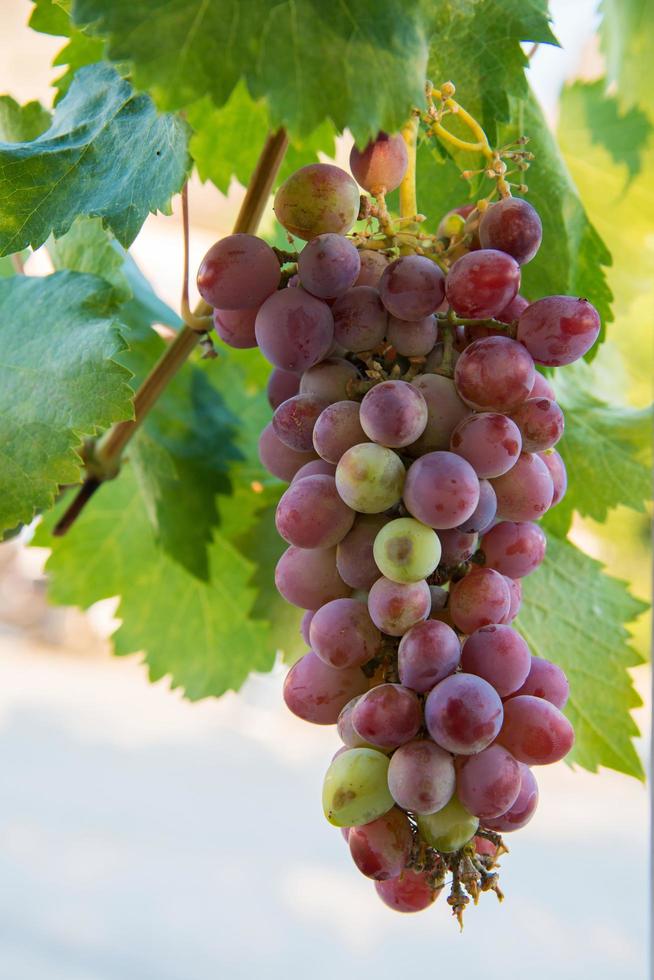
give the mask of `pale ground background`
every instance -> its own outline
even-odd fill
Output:
[[[334,733],[303,724],[286,713],[279,696],[284,671],[253,677],[240,694],[191,706],[162,683],[150,686],[138,658],[111,659],[107,642],[113,603],[102,603],[87,616],[45,606],[41,553],[12,545],[0,550],[0,977],[5,980],[223,980],[356,977],[392,980],[406,972],[491,980],[528,976],[533,980],[642,980],[646,976],[648,901],[648,792],[634,781],[608,771],[596,776],[559,766],[540,769],[541,803],[535,820],[512,840],[511,854],[504,862],[505,905],[488,896],[468,915],[464,935],[460,937],[443,906],[416,917],[395,916],[378,902],[369,883],[355,872],[339,833],[326,824],[320,812],[320,779],[336,743]],[[61,40],[28,33],[24,26],[31,6],[24,0],[0,0],[0,88],[21,100],[48,99],[49,65]],[[555,29],[566,50],[539,50],[531,75],[552,118],[559,84],[578,65],[593,30],[596,3],[584,0],[554,2]],[[163,297],[176,306],[182,244],[176,219],[151,218],[136,242],[134,254]],[[192,188],[194,267],[214,238],[226,231],[241,191],[235,186],[227,201],[209,188]],[[634,673],[639,690],[647,698],[648,674],[644,667]],[[647,732],[649,709],[636,711],[637,722]],[[31,271],[46,268],[37,255]]]

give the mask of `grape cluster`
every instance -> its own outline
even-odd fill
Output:
[[[566,493],[566,468],[555,448],[565,424],[550,384],[534,365],[565,366],[584,354],[599,336],[599,315],[585,299],[555,295],[529,303],[519,294],[521,265],[533,258],[541,242],[541,222],[530,203],[510,197],[482,208],[465,205],[442,219],[434,256],[399,249],[382,237],[346,236],[364,209],[353,177],[333,165],[315,164],[298,170],[276,192],[275,213],[285,229],[307,242],[298,256],[273,250],[257,237],[235,234],[214,245],[201,264],[198,281],[201,294],[214,308],[215,330],[232,347],[258,347],[273,366],[268,392],[274,415],[260,436],[260,459],[269,472],[290,484],[278,503],[275,526],[289,546],[276,565],[276,586],[287,601],[306,610],[301,630],[309,648],[287,675],[283,696],[290,710],[307,722],[336,725],[342,743],[324,777],[324,814],[346,836],[354,862],[389,907],[409,913],[433,904],[447,876],[453,883],[448,901],[456,915],[483,890],[499,890],[494,861],[504,849],[500,834],[520,829],[532,818],[539,798],[532,767],[558,762],[573,746],[574,732],[562,711],[568,696],[567,678],[555,664],[534,657],[513,622],[521,606],[521,580],[543,561],[547,539],[537,522]],[[402,137],[381,135],[362,152],[353,149],[350,168],[361,186],[374,196],[397,188],[408,164]]]

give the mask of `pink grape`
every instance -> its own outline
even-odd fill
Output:
[[[499,833],[505,833],[520,829],[526,825],[532,818],[537,807],[539,794],[536,780],[531,770],[523,763],[519,763],[521,778],[520,790],[515,801],[507,811],[499,816],[483,821],[486,827]]]
[[[347,598],[340,598],[327,603],[316,611],[311,622],[310,631],[310,646],[320,658],[331,666],[338,669],[362,665],[377,655],[381,647],[381,634],[370,618],[366,604],[355,599]]]
[[[359,286],[363,285],[368,286],[377,287],[384,270],[390,261],[389,257],[379,250],[367,249],[361,249],[360,254],[361,270],[355,286]]]
[[[373,747],[358,735],[353,726],[352,721],[352,712],[361,695],[357,695],[348,702],[340,711],[337,722],[337,730],[339,737],[344,744],[343,751],[347,748]]]
[[[422,711],[420,703],[415,693],[398,684],[384,683],[374,687],[359,698],[352,711],[352,722],[354,729],[366,742],[383,749],[394,749],[415,737],[422,722]]]
[[[197,285],[201,296],[210,306],[223,310],[237,310],[257,308],[276,290],[280,279],[280,265],[275,254],[269,245],[261,239],[253,235],[238,233],[228,236],[213,245],[204,256],[197,273]]]
[[[306,610],[301,620],[300,633],[305,643],[309,646],[310,644],[309,632],[310,624],[314,614],[314,611],[310,610]]]
[[[389,520],[384,515],[358,515],[352,529],[337,547],[337,564],[338,570],[343,580],[354,589],[368,591],[379,577],[379,570],[374,559],[373,546],[378,533]]]
[[[538,397],[526,399],[512,414],[512,419],[517,425],[521,432],[523,449],[528,452],[540,452],[553,447],[559,440],[563,434],[564,426],[564,418],[562,410],[556,402],[547,398]]]
[[[484,626],[501,623],[509,612],[511,603],[509,588],[501,574],[490,568],[473,567],[469,574],[451,586],[450,595],[449,612],[456,627],[464,633],[469,634]]]
[[[375,888],[380,899],[390,908],[396,911],[406,913],[418,912],[432,905],[442,889],[435,889],[425,872],[416,872],[407,868],[397,877],[383,881],[375,882]]]
[[[512,323],[517,320],[523,311],[528,307],[529,303],[522,295],[517,294],[505,308],[495,315],[495,319],[507,324]]]
[[[544,376],[540,372],[536,371],[535,374],[534,384],[528,398],[534,398],[541,397],[548,398],[555,402],[556,396],[552,387]]]
[[[550,474],[553,484],[553,495],[550,507],[553,507],[561,501],[565,495],[567,488],[567,471],[563,459],[556,450],[551,449],[538,454],[540,459],[544,462]]]
[[[523,346],[507,337],[493,336],[476,341],[464,350],[456,363],[454,378],[457,390],[462,400],[478,411],[489,412],[510,412],[527,399],[534,383],[535,371],[533,360]]]
[[[454,793],[456,781],[454,762],[450,754],[428,739],[408,741],[392,754],[388,772],[388,784],[392,797],[403,809],[419,814],[432,814],[443,808],[450,800]]]
[[[393,582],[384,577],[379,577],[370,589],[368,599],[368,607],[372,620],[381,631],[392,636],[402,636],[411,628],[428,617],[431,610],[431,596],[428,585],[424,580],[414,583],[401,584]]]
[[[298,394],[282,403],[275,411],[272,421],[273,429],[278,438],[288,447],[299,452],[310,452],[313,448],[313,429],[317,419],[328,403],[312,395],[304,395]]]
[[[499,743],[505,746],[517,760],[528,765],[539,765],[550,764],[560,761],[570,750],[574,743],[574,730],[567,718],[550,702],[541,698],[527,695],[521,695],[506,700],[504,707],[504,721],[498,739]]]
[[[289,543],[303,549],[315,549],[332,548],[345,537],[353,525],[355,514],[342,500],[337,491],[334,476],[315,475],[305,477],[291,484],[279,501],[276,512],[276,527],[279,534]]]
[[[493,523],[497,509],[497,500],[495,492],[491,484],[486,480],[480,480],[479,487],[480,492],[477,507],[471,516],[456,529],[466,533],[483,533]]]
[[[391,263],[384,271],[379,282],[379,290],[382,301],[387,310],[398,319],[416,321],[434,313],[440,305],[444,296],[444,275],[438,266],[425,256],[415,255],[402,256]]]
[[[407,453],[413,456],[419,456],[432,451],[449,449],[451,435],[460,422],[471,414],[468,406],[461,400],[451,379],[441,375],[426,373],[415,377],[411,383],[420,391],[427,405],[427,424],[421,436],[407,448]]]
[[[395,878],[401,874],[408,861],[413,841],[413,836],[408,818],[401,810],[394,808],[389,812],[365,825],[351,828],[348,840],[352,857],[359,871],[367,877],[379,881]]]
[[[426,357],[433,348],[436,341],[438,332],[437,323],[433,314],[417,321],[411,321],[401,320],[393,316],[389,316],[386,336],[388,341],[400,355],[408,357]]]
[[[298,261],[298,271],[302,287],[311,294],[322,299],[332,299],[345,293],[354,283],[360,271],[360,260],[358,251],[349,240],[338,234],[326,233],[311,239],[300,253]]]
[[[269,377],[267,387],[267,393],[270,406],[274,411],[283,402],[297,394],[299,390],[300,379],[296,373],[285,371],[279,368],[274,368]]]
[[[400,448],[408,445],[420,437],[426,426],[428,415],[427,405],[421,393],[415,386],[400,380],[389,380],[376,385],[368,391],[361,402],[360,413],[361,426],[368,437],[376,443],[392,448]]]
[[[299,391],[303,394],[311,394],[330,403],[349,398],[348,391],[349,384],[357,380],[358,374],[356,367],[348,361],[341,358],[332,357],[321,361],[308,369],[301,375]]]
[[[496,478],[510,470],[515,464],[521,452],[522,440],[520,430],[514,421],[499,413],[485,412],[478,414],[470,415],[462,420],[453,431],[450,443],[451,450],[468,461],[480,479]]]
[[[466,533],[457,528],[449,530],[440,530],[438,535],[441,546],[441,556],[440,565],[445,567],[454,566],[467,561],[474,554],[477,549],[478,538],[476,533]]]
[[[520,634],[508,625],[497,624],[485,626],[473,632],[464,643],[461,658],[461,664],[464,671],[481,676],[492,685],[500,696],[504,697],[517,691],[524,683],[529,673],[531,662],[531,655],[527,644]]]
[[[440,746],[450,752],[460,755],[472,755],[480,752],[496,739],[502,725],[503,713],[502,702],[493,687],[480,677],[465,673],[457,673],[446,678],[437,684],[429,694],[425,703],[425,722],[431,738]]]
[[[439,451],[426,454],[412,463],[407,473],[403,494],[405,506],[413,517],[436,529],[446,529],[456,527],[473,515],[479,500],[479,482],[473,469],[468,462],[453,453]]]
[[[255,331],[258,344],[265,358],[275,366],[291,372],[302,372],[319,362],[329,351],[333,342],[333,318],[328,305],[312,296],[300,288],[279,290],[267,299],[260,308],[256,318]]]
[[[403,635],[398,648],[398,671],[400,680],[403,685],[419,693],[426,693],[441,680],[453,673],[459,665],[461,653],[459,640],[455,632],[446,624],[436,620],[429,619],[414,626]]]
[[[282,555],[277,564],[275,574],[275,582],[277,589],[287,602],[305,609],[316,609],[334,599],[349,596],[351,589],[341,579],[336,568],[335,549],[302,549],[291,545]]]
[[[305,166],[294,172],[278,189],[274,201],[274,212],[283,227],[297,237],[307,240],[328,232],[343,235],[349,231],[357,218],[360,206],[360,193],[354,180],[340,168],[331,164],[318,163]]]
[[[222,310],[214,309],[213,316],[214,329],[221,339],[229,346],[236,349],[250,349],[257,346],[255,331],[255,323],[258,307],[252,309],[238,310]]]
[[[316,454],[312,452],[298,452],[289,448],[279,440],[273,429],[272,423],[269,423],[262,431],[259,441],[259,457],[262,464],[271,474],[289,483],[304,464],[315,459]]]
[[[505,575],[518,580],[532,572],[542,563],[546,549],[546,536],[540,527],[530,522],[501,521],[485,534],[480,544],[485,556],[486,565]]]
[[[537,363],[549,366],[556,367],[572,363],[584,355],[594,344],[599,334],[601,324],[598,312],[587,300],[558,295],[545,297],[531,304],[519,317],[517,338],[526,348]]]
[[[520,268],[517,262],[510,256],[494,249],[481,249],[462,256],[453,264],[448,273],[445,285],[445,293],[450,304],[459,316],[470,318],[488,318],[503,310],[514,297],[520,287]]]
[[[378,347],[383,341],[386,331],[388,315],[381,301],[378,291],[370,286],[354,286],[346,291],[333,305],[332,312],[334,319],[334,337],[337,344],[352,352],[370,351]]]
[[[542,224],[538,213],[528,201],[518,198],[509,197],[489,206],[482,216],[479,227],[479,235],[482,249],[497,249],[512,256],[521,265],[526,264],[536,255],[542,239]]]
[[[457,768],[456,792],[460,800],[469,811],[483,820],[495,818],[506,812],[516,802],[521,786],[521,776],[519,764],[507,750],[500,745],[493,744],[479,753],[462,759]]]
[[[553,497],[553,482],[547,466],[539,456],[523,452],[514,466],[509,472],[491,481],[497,497],[497,515],[506,520],[518,522],[536,520],[544,515],[551,505]]]
[[[522,589],[521,582],[508,576],[504,575],[504,578],[509,588],[511,600],[511,604],[508,614],[502,619],[502,625],[510,624],[516,617],[519,613],[522,601]]]
[[[346,400],[333,403],[324,409],[318,418],[313,431],[313,446],[322,458],[332,463],[337,463],[346,451],[356,445],[367,442],[367,438],[360,422],[359,402]]]
[[[405,142],[401,135],[391,135],[381,132],[362,151],[353,145],[350,155],[350,168],[356,180],[363,188],[374,196],[391,192],[399,186],[405,174],[408,164],[408,154]]]
[[[287,707],[298,717],[315,724],[335,724],[344,705],[354,697],[363,693],[368,685],[368,680],[359,668],[349,668],[337,670],[324,663],[313,651],[309,651],[294,664],[285,679],[283,695]]]
[[[569,694],[569,686],[567,678],[563,670],[557,665],[546,659],[532,656],[529,671],[525,680],[521,687],[514,692],[514,696],[528,695],[544,699],[551,703],[560,710],[564,708],[568,700]]]
[[[312,459],[311,461],[304,464],[296,473],[291,482],[294,483],[308,476],[323,475],[334,476],[336,469],[334,465],[329,463],[322,459]]]

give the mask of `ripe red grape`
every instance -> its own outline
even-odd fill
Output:
[[[535,374],[534,384],[528,398],[544,397],[556,401],[556,396],[554,390],[546,378],[537,370]]]
[[[308,242],[299,255],[298,270],[302,287],[311,294],[322,299],[331,299],[342,295],[356,282],[360,269],[360,260],[358,251],[352,243],[341,235],[330,233],[320,235]]]
[[[351,855],[359,871],[367,877],[379,881],[395,878],[401,874],[407,864],[413,841],[411,828],[407,815],[397,808],[393,808],[389,812],[365,825],[351,828],[348,837]]]
[[[522,446],[524,451],[537,453],[553,447],[562,436],[564,428],[564,418],[562,410],[556,402],[544,397],[527,398],[512,414],[512,418],[520,430],[522,437]]]
[[[312,296],[300,288],[279,290],[267,299],[260,308],[256,318],[255,330],[258,344],[265,358],[275,366],[288,371],[301,372],[320,361],[328,352],[333,342],[333,318],[328,305]]]
[[[532,522],[523,522],[501,521],[485,534],[481,542],[481,547],[485,556],[486,565],[513,579],[519,579],[533,572],[542,562],[546,549],[546,537],[541,528]]]
[[[495,315],[495,319],[499,320],[502,323],[512,323],[517,320],[523,311],[528,307],[529,303],[522,295],[517,294],[505,308]],[[470,339],[478,339],[476,336]]]
[[[368,607],[372,620],[382,632],[392,636],[402,636],[411,628],[428,617],[431,610],[431,595],[426,581],[402,584],[393,582],[385,577],[379,577],[370,589],[368,599]]]
[[[519,612],[522,601],[522,586],[519,579],[514,579],[504,574],[504,578],[509,588],[511,600],[510,610],[507,615],[503,618],[502,623],[504,625],[510,624],[515,619]]]
[[[213,245],[205,255],[200,265],[197,276],[197,285],[201,296],[210,306],[223,310],[236,310],[256,308],[277,289],[280,278],[280,267],[278,259],[269,245],[261,239],[253,235],[238,233],[226,237]]]
[[[271,422],[262,430],[258,446],[260,462],[271,474],[284,481],[290,482],[299,470],[308,462],[316,458],[316,454],[312,452],[298,452],[289,448],[279,440],[273,429]]]
[[[353,588],[368,591],[379,577],[379,570],[374,559],[373,546],[378,533],[388,520],[384,515],[357,515],[355,522],[350,532],[337,546],[337,566],[342,579]]]
[[[350,362],[342,358],[331,357],[321,361],[304,371],[300,380],[299,391],[303,394],[313,394],[329,403],[349,399],[348,388],[349,384],[357,379],[358,375],[356,367]]]
[[[335,668],[360,666],[376,656],[381,646],[381,635],[370,618],[366,604],[356,599],[342,598],[333,600],[320,607],[314,614],[310,627],[310,644],[315,653],[325,662]]]
[[[401,135],[391,135],[382,132],[361,151],[353,145],[350,155],[350,168],[356,180],[363,188],[374,196],[391,192],[400,186],[408,165],[408,154],[405,142]]]
[[[497,509],[497,500],[495,492],[492,486],[488,480],[482,479],[479,483],[479,500],[476,508],[472,515],[458,527],[458,530],[467,533],[482,533],[493,524]]]
[[[414,738],[422,724],[422,708],[416,693],[398,684],[385,683],[374,687],[363,695],[354,706],[352,713],[352,723],[355,730],[366,742],[383,749],[394,749]]]
[[[412,383],[421,393],[427,405],[427,423],[421,436],[406,449],[409,455],[418,456],[431,451],[449,449],[451,434],[459,423],[471,414],[469,409],[460,398],[452,379],[437,374],[425,373],[414,378]]]
[[[332,463],[337,463],[346,451],[356,445],[367,442],[367,438],[360,421],[359,403],[347,400],[336,402],[326,407],[319,416],[313,430],[313,446],[322,458]]]
[[[399,319],[417,321],[435,312],[442,302],[444,295],[444,275],[438,266],[425,256],[415,255],[402,256],[394,261],[384,270],[378,286],[383,304],[390,313]]]
[[[275,569],[275,583],[278,591],[290,603],[305,609],[316,609],[335,598],[348,597],[352,589],[343,582],[337,571],[335,548],[327,549],[302,549],[291,545],[281,556]]]
[[[414,386],[402,380],[389,380],[376,385],[367,392],[362,401],[360,409],[360,420],[364,431],[369,438],[380,445],[392,448],[401,448],[414,442],[423,432],[427,423],[428,414],[427,405],[420,391]]]
[[[252,309],[226,310],[214,309],[213,314],[214,329],[220,338],[229,346],[236,349],[250,349],[257,346],[255,331],[255,323],[258,307]]]
[[[300,633],[305,643],[309,646],[310,644],[309,631],[310,625],[315,611],[310,610],[306,610],[301,620]]]
[[[497,515],[504,519],[517,522],[535,520],[543,516],[550,506],[553,498],[553,482],[547,466],[538,455],[523,452],[514,466],[509,472],[491,481],[497,497]]]
[[[447,751],[460,755],[472,755],[480,752],[496,739],[502,725],[503,713],[502,702],[493,687],[480,677],[464,673],[457,673],[439,682],[429,694],[425,703],[425,722],[430,735],[435,742]]]
[[[469,560],[477,549],[478,538],[475,532],[470,533],[462,531],[458,528],[447,530],[439,530],[438,535],[441,545],[441,556],[440,565],[445,567],[454,566]]]
[[[483,213],[479,227],[479,235],[482,249],[497,249],[510,255],[521,265],[530,261],[538,251],[542,238],[542,225],[539,215],[530,203],[523,199],[508,197],[492,205]]]
[[[454,763],[451,755],[429,739],[420,739],[407,742],[399,747],[392,755],[388,772],[388,783],[391,794],[396,802],[404,809],[419,814],[430,814],[441,810],[450,800],[454,794],[456,780]]]
[[[557,665],[545,659],[532,656],[528,675],[520,688],[514,692],[515,696],[528,695],[545,699],[561,710],[565,707],[569,696],[569,686],[567,678],[563,670]]]
[[[510,626],[498,624],[482,627],[471,634],[464,644],[461,657],[461,664],[464,671],[481,676],[491,684],[502,698],[514,693],[522,686],[528,676],[531,664],[531,656],[527,644],[520,634]]]
[[[450,450],[468,461],[480,479],[494,478],[502,475],[511,469],[520,455],[522,444],[521,434],[516,423],[502,414],[491,412],[485,412],[467,416],[457,426],[451,435]]]
[[[521,785],[520,765],[503,746],[494,743],[479,753],[462,759],[457,766],[456,792],[460,800],[469,811],[483,820],[494,818],[506,812],[515,802],[519,794]]]
[[[360,249],[360,258],[361,268],[355,286],[359,286],[363,285],[367,286],[378,287],[379,281],[386,267],[391,261],[389,257],[379,250],[373,249]]]
[[[524,345],[537,363],[555,367],[571,363],[583,356],[594,344],[599,334],[601,324],[598,312],[587,300],[558,295],[545,297],[533,303],[521,314],[518,324],[518,340]]]
[[[386,332],[388,315],[381,301],[378,291],[370,286],[354,286],[346,291],[333,305],[332,312],[334,319],[334,337],[337,344],[352,352],[370,351],[379,346],[383,340]]]
[[[306,721],[318,724],[335,724],[344,705],[354,697],[361,694],[367,689],[368,680],[359,668],[334,669],[323,662],[313,651],[309,651],[294,664],[285,679],[283,696],[287,706],[296,715]]]
[[[360,193],[352,177],[340,168],[331,164],[318,163],[305,166],[296,171],[279,187],[274,200],[274,210],[277,218],[284,228],[302,239],[309,240],[325,233],[347,234],[357,218],[360,206]]]
[[[434,903],[441,889],[435,889],[425,872],[416,872],[407,868],[397,877],[383,881],[375,882],[375,888],[380,899],[390,908],[399,912],[409,913],[421,911]]]
[[[507,748],[516,759],[528,765],[539,765],[550,764],[560,761],[570,750],[574,743],[574,731],[568,719],[550,702],[541,698],[527,695],[521,695],[506,700],[504,707],[504,722],[497,740]]]
[[[299,452],[311,452],[313,448],[313,430],[317,419],[327,405],[325,401],[312,395],[298,394],[282,403],[276,410],[273,416],[272,423],[273,429],[276,435],[286,446]]]
[[[281,537],[291,544],[304,549],[321,548],[331,548],[343,539],[353,525],[355,514],[342,500],[337,491],[334,477],[325,475],[315,475],[306,477],[291,484],[279,501],[276,512],[276,528]]]
[[[538,454],[540,459],[544,462],[549,472],[553,482],[553,495],[550,507],[553,507],[561,501],[565,495],[567,488],[567,471],[563,460],[560,454],[554,449],[550,449]]]
[[[468,462],[450,452],[433,452],[418,458],[410,467],[407,473],[403,496],[406,507],[415,518],[438,530],[456,527],[473,515],[479,500],[479,480]]]
[[[526,825],[532,818],[537,807],[539,794],[535,777],[529,767],[523,763],[519,763],[521,778],[521,784],[519,793],[514,803],[506,812],[497,817],[485,820],[484,823],[487,828],[502,834],[520,829]]]
[[[286,371],[279,368],[273,368],[268,380],[267,389],[267,393],[270,406],[274,411],[283,402],[297,394],[299,390],[300,378],[296,373]]]
[[[399,354],[408,357],[424,357],[430,353],[436,341],[438,332],[437,323],[433,314],[417,321],[410,321],[402,320],[390,315],[388,319],[388,327],[386,333],[387,340]]]
[[[300,468],[293,477],[291,482],[294,483],[308,476],[322,475],[335,476],[336,467],[322,459],[312,459]]]
[[[454,673],[459,664],[461,653],[459,640],[455,632],[446,624],[431,618],[412,627],[401,639],[398,650],[398,671],[401,684],[419,693],[426,693],[441,680]]]
[[[507,337],[493,336],[476,341],[464,350],[456,363],[454,379],[460,397],[469,405],[478,411],[501,412],[510,412],[527,399],[534,383],[535,371],[533,360],[524,347]]]
[[[469,634],[484,626],[501,623],[510,610],[511,601],[509,589],[502,575],[491,568],[473,567],[467,576],[450,586],[449,612],[456,627],[464,633]]]
[[[450,304],[459,316],[469,318],[489,318],[503,310],[515,296],[520,286],[520,267],[512,257],[503,252],[493,249],[480,249],[462,256],[453,264],[448,273],[445,284],[445,293]]]

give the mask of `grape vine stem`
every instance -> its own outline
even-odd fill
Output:
[[[101,484],[117,475],[123,451],[162,393],[200,341],[202,335],[196,327],[185,324],[136,392],[134,400],[134,418],[116,424],[95,444],[87,452],[87,475],[76,495],[53,530],[54,536],[62,536],[67,532]],[[288,145],[288,136],[284,128],[268,136],[250,181],[233,229],[234,233],[254,233],[257,229]],[[210,316],[213,310],[202,299],[193,312],[193,320]]]

